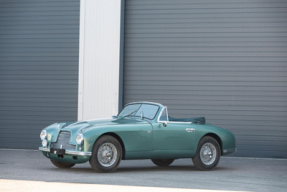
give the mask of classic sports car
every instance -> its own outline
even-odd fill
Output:
[[[229,131],[212,125],[205,122],[205,117],[193,118],[183,118],[179,119],[168,116],[167,107],[157,103],[147,102],[135,102],[127,104],[118,116],[114,116],[110,119],[100,119],[77,122],[70,122],[56,123],[49,126],[42,130],[40,137],[42,141],[42,145],[39,149],[45,157],[49,158],[56,167],[63,168],[69,168],[78,163],[84,163],[88,161],[93,169],[98,172],[112,172],[116,170],[122,160],[135,159],[151,159],[154,164],[158,166],[169,166],[175,159],[182,158],[191,158],[195,166],[201,170],[212,170],[218,163],[221,155],[233,153],[236,149],[236,143],[234,135]]]

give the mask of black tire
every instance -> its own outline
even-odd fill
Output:
[[[117,139],[113,137],[108,135],[104,135],[97,140],[93,147],[92,154],[91,158],[90,158],[89,162],[92,168],[97,172],[106,172],[106,173],[115,171],[119,165],[121,161],[122,157],[122,149],[121,145]],[[108,158],[104,153],[112,155],[112,161],[114,157],[114,162],[110,165],[103,166],[98,158],[98,152],[101,146],[105,144],[106,145],[112,146],[109,144],[111,144],[116,148],[116,152],[117,152],[116,156],[113,156],[113,152],[111,152],[107,153],[106,150],[102,152],[102,157],[106,158]]]
[[[164,167],[168,166],[173,163],[174,159],[151,159],[154,164],[158,166],[163,166]]]
[[[61,162],[55,161],[50,159],[50,160],[52,163],[54,165],[59,168],[70,168],[74,166],[76,164],[71,163]]]
[[[199,143],[198,146],[197,150],[196,155],[192,160],[195,167],[203,171],[211,170],[215,168],[217,165],[220,159],[221,151],[220,146],[216,140],[212,137],[208,136],[206,136],[202,138]],[[207,153],[207,149],[206,151],[204,151],[205,147],[208,149],[214,148],[212,146],[215,146],[216,152],[214,151]],[[204,160],[204,155],[207,159],[207,161]],[[211,156],[212,154],[212,157],[213,158],[211,158],[207,156]],[[201,151],[202,149],[202,155],[201,155],[200,156]],[[205,145],[205,146],[203,149],[202,147]],[[210,153],[211,153],[211,155],[207,155]],[[215,155],[217,156],[213,157]],[[209,158],[209,163],[208,161]],[[211,146],[211,148],[209,147]],[[202,156],[202,158],[200,157]],[[214,161],[213,159],[214,158]]]

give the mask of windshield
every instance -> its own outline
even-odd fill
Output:
[[[143,113],[143,118],[146,118],[152,120],[154,119],[159,109],[159,106],[150,104],[132,104],[128,105],[123,109],[119,115],[120,116],[128,116],[141,117],[142,111]]]

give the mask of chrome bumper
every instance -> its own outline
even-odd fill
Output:
[[[65,150],[65,154],[73,155],[84,156],[91,156],[92,154],[92,152],[87,152],[77,151],[69,150]],[[50,152],[50,148],[39,147],[39,151]]]

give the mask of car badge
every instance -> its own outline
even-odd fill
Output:
[[[186,128],[186,131],[189,132],[195,132],[195,129],[190,128]]]

